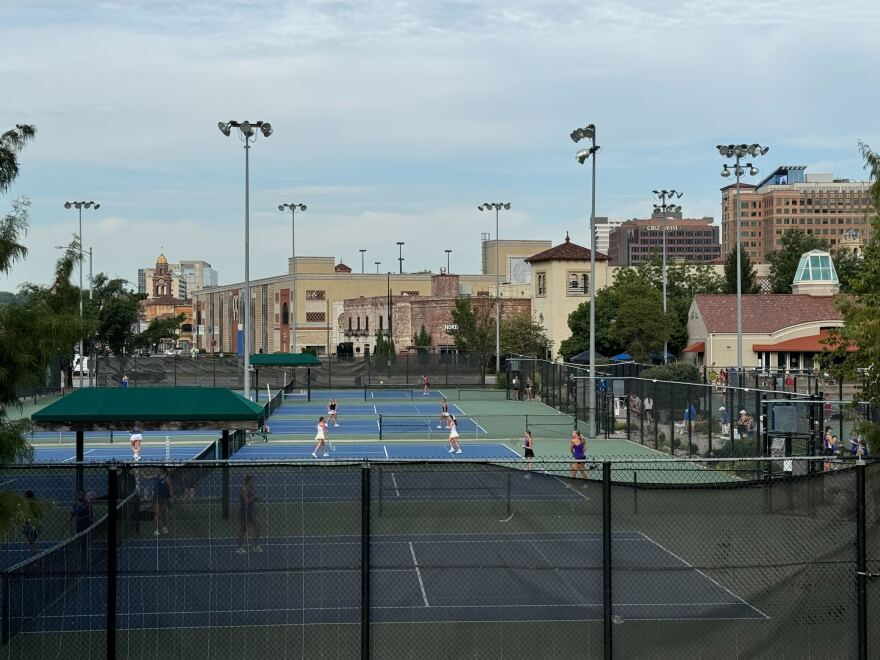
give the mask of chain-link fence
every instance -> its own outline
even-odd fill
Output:
[[[335,388],[357,388],[376,385],[420,386],[425,376],[433,386],[454,387],[462,385],[483,385],[485,380],[482,359],[476,355],[460,352],[442,352],[425,350],[390,356],[377,356],[345,358],[334,356],[320,358],[321,366],[310,368],[261,367],[254,372],[254,386],[265,388],[267,384],[274,390],[292,382],[296,387]],[[232,355],[197,354],[197,355],[161,355],[101,358],[97,371],[97,383],[101,386],[119,386],[127,376],[127,387],[161,386],[195,386],[239,389],[243,388],[243,357]]]
[[[868,624],[880,610],[876,579],[880,561],[880,463],[814,459],[726,459],[707,471],[704,460],[588,459],[583,462],[535,460],[506,463],[445,462],[196,463],[2,468],[7,485],[32,491],[47,513],[37,523],[37,554],[24,538],[3,556],[3,657],[276,657],[479,658],[590,657],[877,657],[880,637]],[[786,461],[819,467],[786,469]],[[87,508],[74,494],[83,487]]]

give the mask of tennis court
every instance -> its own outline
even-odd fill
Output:
[[[147,486],[155,465],[132,467],[142,500],[136,507],[124,492],[116,531],[111,535],[104,523],[46,553],[36,565],[5,570],[7,657],[103,657],[110,620],[120,657],[358,657],[366,647],[378,658],[521,657],[568,657],[600,655],[612,637],[619,657],[696,656],[711,647],[714,656],[833,654],[834,649],[851,649],[854,615],[854,520],[839,515],[840,493],[850,494],[852,472],[810,479],[729,484],[641,486],[613,479],[609,463],[585,480],[567,478],[568,463],[545,463],[528,472],[522,462],[291,460],[281,462],[211,462],[185,467],[193,494],[175,501],[164,532],[156,534]],[[256,528],[240,536],[239,493],[249,477],[256,495]],[[621,462],[617,474],[643,469],[637,461]]]

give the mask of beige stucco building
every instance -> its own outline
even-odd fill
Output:
[[[564,242],[556,246],[533,255],[527,259],[532,271],[532,317],[543,325],[552,343],[552,353],[556,357],[561,342],[569,337],[568,317],[579,305],[589,301],[590,250],[571,242],[567,233]],[[603,288],[613,281],[613,269],[609,265],[608,256],[596,252],[596,290]]]
[[[742,296],[743,320],[743,366],[748,369],[813,369],[815,354],[822,352],[829,330],[843,326],[843,317],[834,305],[834,295],[839,291],[839,284],[829,253],[820,251],[812,251],[802,256],[793,284],[793,294],[759,294]],[[726,367],[737,364],[736,295],[696,295],[691,304],[687,329],[690,342],[684,351],[693,355],[699,365]]]

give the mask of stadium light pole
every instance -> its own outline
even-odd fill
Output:
[[[652,193],[661,200],[661,204],[653,204],[653,216],[666,216],[681,212],[681,206],[674,203],[667,204],[667,199],[680,199],[684,193],[674,190],[667,190],[653,190]]]
[[[364,249],[359,249],[360,254],[361,252],[362,269],[362,273],[363,275],[365,271],[364,266],[364,258],[365,252],[368,250]]]
[[[251,349],[250,322],[251,312],[249,262],[249,153],[251,144],[255,142],[259,133],[268,138],[273,132],[271,124],[263,121],[252,123],[246,120],[241,122],[237,121],[218,122],[218,129],[227,137],[231,135],[232,129],[237,129],[237,135],[243,143],[245,154],[245,235],[244,246],[245,294],[244,317],[244,386],[245,396],[250,400],[250,353]]]
[[[290,353],[296,353],[297,341],[296,309],[297,299],[297,274],[295,250],[295,214],[297,210],[304,212],[307,210],[307,205],[299,203],[283,203],[278,206],[279,211],[283,211],[290,210],[292,218],[292,254],[291,277],[292,281],[291,288],[291,305],[289,317],[290,329]]]
[[[379,274],[379,266],[381,265],[381,261],[376,261],[374,263],[376,267],[376,273]]]
[[[577,143],[583,139],[591,139],[591,145],[589,149],[579,150],[576,155],[576,159],[579,164],[583,165],[586,160],[592,156],[590,233],[590,320],[589,343],[590,358],[589,373],[588,437],[595,437],[596,412],[595,408],[596,400],[595,364],[596,354],[595,319],[596,287],[595,283],[596,275],[595,248],[596,244],[595,212],[596,200],[596,155],[600,148],[596,143],[596,128],[594,124],[589,124],[585,127],[575,129],[570,135],[573,142]]]
[[[500,274],[499,251],[499,213],[501,209],[510,210],[511,206],[510,202],[495,202],[493,203],[485,202],[477,207],[479,211],[495,210],[496,224],[495,255],[496,261],[495,265],[496,275],[495,302],[496,332],[496,380],[500,372]]]
[[[742,382],[743,358],[742,278],[741,231],[740,186],[740,179],[745,173],[745,167],[749,167],[749,176],[756,176],[759,171],[750,163],[741,163],[741,159],[747,156],[756,157],[764,155],[769,151],[769,147],[763,147],[757,143],[733,145],[717,145],[718,152],[724,158],[735,158],[733,169],[736,178],[735,201],[736,259],[737,287],[736,300],[737,322],[737,372],[738,384]],[[722,169],[721,176],[726,178],[730,176],[729,164],[724,163]]]
[[[450,265],[450,256],[453,250],[451,249],[446,249],[444,250],[447,256],[447,274],[450,274],[451,270]]]
[[[93,201],[66,201],[63,208],[67,209],[76,208],[78,212],[78,219],[79,225],[77,237],[79,242],[79,314],[82,319],[83,315],[83,258],[82,235],[82,208],[99,210],[101,204]],[[84,339],[81,335],[79,345],[79,355],[80,359],[79,370],[79,386],[82,390],[84,382],[83,372],[84,352]]]
[[[399,247],[399,274],[403,274],[402,266],[403,262],[402,251],[402,246],[406,243],[398,241],[397,244]]]
[[[667,214],[681,214],[682,207],[674,203],[667,203],[667,199],[680,199],[684,193],[674,190],[664,190],[652,190],[653,195],[660,199],[661,204],[653,204],[653,217],[664,222],[661,226],[662,236],[662,269],[663,303],[664,317],[667,311],[667,286],[668,282],[667,273],[667,231],[669,230],[668,221],[676,218]],[[664,364],[668,364],[668,337],[664,342],[664,349],[663,360]]]

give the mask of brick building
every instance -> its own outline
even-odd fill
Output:
[[[662,256],[664,231],[666,235],[666,251],[668,260],[689,263],[710,263],[718,261],[721,256],[721,249],[718,226],[713,224],[713,218],[708,217],[699,219],[669,219],[665,218],[635,219],[623,223],[611,232],[609,238],[608,256],[613,266],[631,266],[647,262]]]
[[[742,248],[754,263],[764,263],[769,253],[779,248],[779,242],[786,231],[795,229],[825,240],[832,253],[836,251],[841,242],[854,234],[861,243],[866,243],[870,237],[870,225],[867,219],[869,204],[868,194],[869,182],[835,178],[830,174],[808,174],[805,166],[781,166],[756,185],[740,182],[740,205],[742,228]],[[734,206],[737,186],[733,184],[722,188],[722,236],[723,248],[726,253],[735,247],[736,238]]]
[[[343,341],[352,342],[355,355],[374,350],[377,332],[387,333],[390,315],[392,336],[398,351],[405,350],[414,344],[414,338],[423,325],[432,338],[432,349],[455,348],[453,335],[456,328],[452,319],[452,311],[460,294],[460,275],[440,274],[431,276],[431,295],[419,295],[418,291],[403,295],[362,297],[344,300],[337,333]],[[529,298],[502,298],[502,316],[512,314],[531,315],[531,302]],[[473,305],[494,317],[494,300],[487,295],[470,296]]]

